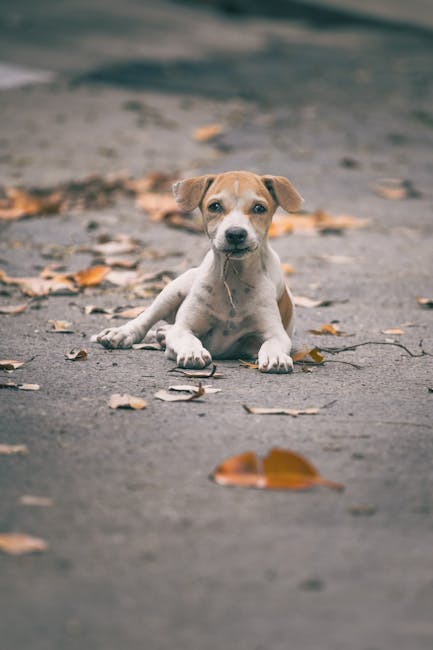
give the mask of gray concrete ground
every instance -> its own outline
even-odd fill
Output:
[[[232,361],[218,364],[225,377],[214,381],[223,391],[191,405],[155,401],[153,393],[172,382],[171,365],[160,352],[107,351],[87,341],[107,323],[101,315],[84,316],[82,306],[91,303],[107,306],[132,303],[125,291],[104,286],[74,297],[49,297],[18,316],[1,316],[0,358],[35,359],[6,378],[41,384],[39,393],[0,391],[0,443],[27,444],[27,457],[0,457],[1,512],[0,532],[22,531],[48,540],[48,552],[19,558],[0,554],[0,637],[2,650],[90,650],[181,649],[428,650],[433,646],[432,491],[432,358],[413,358],[393,346],[368,346],[332,358],[359,363],[363,369],[337,363],[287,376],[263,376]],[[183,175],[240,168],[288,175],[306,198],[306,207],[371,219],[369,227],[340,235],[296,234],[273,240],[283,260],[297,269],[290,282],[295,294],[341,301],[327,308],[299,309],[295,346],[386,340],[383,329],[403,326],[399,341],[415,352],[420,342],[433,353],[432,312],[417,305],[416,296],[433,297],[431,46],[425,34],[353,25],[340,28],[246,16],[234,18],[189,7],[159,3],[45,3],[4,2],[0,30],[0,61],[31,71],[53,73],[52,82],[0,90],[1,183],[43,185],[123,169],[137,176],[151,170],[176,171]],[[105,210],[0,223],[0,266],[10,275],[34,275],[48,261],[41,256],[48,244],[85,245],[101,234],[128,233],[169,256],[164,260],[144,261],[141,266],[149,271],[198,262],[206,249],[205,239],[152,223],[127,200]],[[345,492],[274,493],[217,487],[207,476],[220,460],[250,448],[263,453],[272,446],[288,447],[306,455],[326,477],[345,483]],[[378,177],[411,179],[421,197],[389,202],[371,190]],[[294,407],[319,406],[336,401],[314,417],[252,416],[241,405]],[[143,412],[110,411],[105,400],[116,391],[146,396],[149,406]],[[218,145],[193,141],[192,129],[216,121],[225,127]],[[349,339],[316,338],[307,331],[333,319],[354,336]],[[55,335],[46,332],[48,318],[73,320],[75,335]],[[52,508],[24,507],[17,502],[23,493],[53,498]],[[90,350],[87,362],[68,363],[63,353],[83,343]],[[92,258],[83,252],[66,259],[68,269],[84,268]],[[1,305],[21,302],[19,291],[2,285]],[[343,266],[325,260],[331,254],[354,258]],[[347,156],[358,163],[352,169],[341,163]],[[86,229],[90,220],[100,225],[95,231]]]

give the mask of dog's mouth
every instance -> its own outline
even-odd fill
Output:
[[[246,247],[226,248],[222,251],[227,257],[232,258],[239,258],[244,256],[254,251],[256,247],[253,247],[250,246]]]

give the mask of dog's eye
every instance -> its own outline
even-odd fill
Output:
[[[223,210],[222,205],[218,202],[212,202],[212,203],[208,205],[208,211],[212,213],[218,213],[222,211]]]
[[[255,214],[263,214],[265,211],[266,213],[266,207],[261,204],[258,204],[258,203],[253,206],[252,211]]]

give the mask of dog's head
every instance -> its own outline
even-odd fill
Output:
[[[189,211],[199,207],[203,215],[204,227],[215,249],[232,257],[241,258],[258,249],[266,237],[275,210],[279,206],[289,212],[298,210],[303,200],[289,180],[281,176],[260,176],[253,173],[242,171],[196,177],[178,182],[173,187],[174,196],[182,209]]]

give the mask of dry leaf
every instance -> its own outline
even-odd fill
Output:
[[[146,307],[142,306],[138,306],[140,307],[136,307],[120,311],[115,310],[114,313],[108,315],[107,317],[110,319],[118,318],[133,319],[135,318],[146,310]]]
[[[214,139],[218,136],[222,134],[223,130],[222,124],[215,123],[207,125],[194,129],[193,136],[196,141],[202,142],[206,142],[210,141]]]
[[[107,266],[111,268],[131,269],[135,269],[138,265],[139,261],[137,258],[132,260],[114,257],[106,257],[102,259],[102,263]]]
[[[94,313],[109,314],[113,313],[113,309],[108,309],[106,308],[93,305],[88,305],[84,307],[84,312],[86,315],[90,315]]]
[[[178,402],[182,401],[186,402],[195,400],[199,398],[205,394],[205,390],[200,384],[196,391],[189,394],[176,394],[172,392],[162,389],[155,393],[155,397],[160,400],[170,402]]]
[[[181,210],[173,196],[169,194],[165,194],[146,192],[138,195],[136,199],[136,206],[146,212],[152,221],[159,222],[165,220],[169,215],[176,214],[184,215],[188,213]]]
[[[305,360],[309,356],[316,364],[320,364],[324,362],[324,357],[316,347],[311,349],[305,346],[303,350],[295,352],[292,356],[293,362],[300,362]]]
[[[380,331],[384,334],[391,335],[403,335],[404,333],[404,331],[400,328],[390,328],[388,329]]]
[[[52,325],[52,329],[47,331],[54,333],[62,333],[67,334],[74,333],[74,330],[70,329],[73,323],[63,320],[55,320],[51,319],[47,322]]]
[[[25,364],[25,362],[14,360],[0,360],[0,370],[6,370],[8,371],[15,370],[21,367]]]
[[[256,415],[286,415],[294,417],[301,415],[315,415],[319,413],[321,409],[314,407],[303,409],[270,408],[264,407],[250,407],[244,404],[243,407],[248,413]]]
[[[285,263],[281,263],[281,268],[284,274],[287,275],[291,275],[295,273],[295,269],[294,268],[291,264]]]
[[[120,255],[136,252],[139,247],[139,245],[137,241],[125,235],[118,235],[112,241],[105,242],[89,247],[85,247],[84,250],[103,256]]]
[[[331,324],[322,324],[319,330],[313,329],[308,330],[309,333],[316,335],[330,335],[339,337],[340,336],[348,336],[348,334],[342,331],[337,327]]]
[[[0,306],[0,314],[11,315],[15,315],[19,314],[23,312],[27,309],[28,304],[26,303],[22,303],[22,304],[6,306]],[[1,282],[1,277],[0,280]]]
[[[417,297],[416,299],[418,303],[419,304],[423,307],[429,308],[433,308],[433,298]]]
[[[19,286],[23,294],[33,297],[38,297],[53,294],[64,294],[77,293],[78,289],[74,285],[72,281],[65,276],[57,276],[53,279],[49,279],[38,277],[9,277],[5,272],[0,269],[0,283],[15,285]]]
[[[278,237],[292,232],[299,231],[324,232],[329,231],[340,232],[346,229],[352,229],[365,227],[369,220],[356,218],[348,215],[333,216],[321,210],[317,210],[312,213],[285,214],[278,213],[274,216],[268,233],[270,238]]]
[[[353,263],[356,261],[356,258],[348,256],[342,255],[334,255],[322,254],[317,258],[330,263],[335,263],[333,264],[343,265]]]
[[[239,359],[240,366],[243,367],[250,369],[258,369],[258,363],[254,362],[247,361],[245,360]]]
[[[136,284],[140,281],[142,274],[137,271],[116,271],[110,270],[105,279],[110,283],[116,286],[125,287],[131,286]]]
[[[206,394],[212,394],[216,393],[221,392],[221,388],[215,388],[210,385],[202,385],[204,386],[198,385],[183,384],[181,385],[171,385],[168,390],[171,391],[180,392],[195,393],[199,392],[202,388]]]
[[[139,397],[135,397],[128,394],[113,394],[110,398],[108,402],[109,407],[113,409],[127,409],[140,410],[147,407],[147,403],[145,399]]]
[[[73,361],[80,360],[86,360],[88,357],[88,353],[86,349],[73,348],[70,352],[65,355],[65,359]]]
[[[42,552],[46,551],[48,547],[46,542],[42,539],[19,533],[0,533],[0,551],[12,555],[20,555],[37,552]]]
[[[19,498],[19,504],[24,506],[47,507],[52,507],[54,504],[53,500],[50,498],[31,495],[24,495]]]
[[[303,296],[293,296],[295,306],[307,308],[312,308],[330,306],[337,301],[327,300],[317,300],[313,299]]]
[[[31,193],[19,188],[5,187],[6,199],[4,207],[0,205],[0,219],[7,220],[13,220],[37,215],[54,213],[59,211],[61,203],[61,196],[57,193],[49,193],[46,195],[39,195]]]
[[[11,380],[4,382],[0,382],[0,389],[8,389],[8,388],[16,390],[34,391],[38,391],[41,387],[37,384],[21,383],[17,383]]]
[[[168,371],[180,374],[186,377],[199,379],[200,378],[219,378],[223,377],[222,373],[216,372],[217,367],[214,363],[210,369],[198,370],[189,370],[177,367],[177,366]]]
[[[302,490],[311,488],[317,485],[321,485],[339,490],[344,489],[342,485],[322,478],[312,464],[302,456],[290,450],[278,449],[271,449],[267,456],[262,459],[253,452],[248,452],[229,458],[216,468],[212,474],[213,479],[218,485],[252,487],[266,489],[281,489]]]
[[[99,285],[111,270],[109,266],[100,265],[98,266],[94,266],[77,272],[72,275],[72,277],[76,284],[80,287],[90,287],[94,286]]]
[[[385,178],[378,180],[374,187],[374,191],[383,198],[391,200],[401,200],[411,198],[417,198],[422,195],[415,189],[411,181],[393,178]]]
[[[26,455],[28,452],[28,447],[25,445],[18,445],[0,444],[0,455]]]

